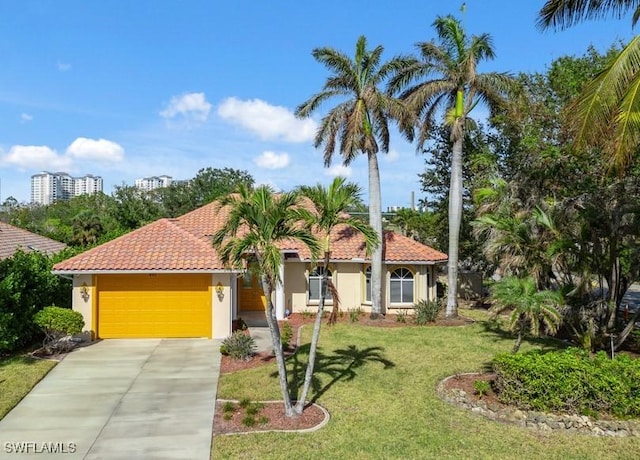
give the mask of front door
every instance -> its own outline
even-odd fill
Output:
[[[243,277],[238,278],[238,291],[240,294],[239,305],[241,311],[264,311],[266,308],[266,299],[260,281],[259,274],[254,269],[253,263],[248,268]]]

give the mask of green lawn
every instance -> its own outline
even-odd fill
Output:
[[[1,420],[31,389],[36,384],[57,364],[53,361],[33,359],[25,356],[14,356],[0,359],[0,418]]]
[[[274,433],[215,437],[212,458],[337,458],[361,459],[382,458],[520,459],[640,459],[640,438],[598,438],[581,435],[552,434],[544,435],[518,427],[496,423],[441,401],[434,392],[438,380],[457,372],[482,371],[496,353],[510,350],[514,342],[510,336],[488,330],[482,323],[461,327],[417,327],[381,329],[348,324],[339,324],[332,328],[324,326],[320,344],[322,355],[318,365],[317,402],[328,409],[333,418],[325,428],[310,434]],[[220,377],[218,398],[280,399],[275,366],[271,365]],[[289,369],[302,373],[307,355],[300,355],[301,364],[295,359],[289,360]],[[522,351],[535,347],[553,346],[540,342],[523,344]],[[307,326],[306,340],[311,332]]]

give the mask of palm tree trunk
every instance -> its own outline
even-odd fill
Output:
[[[382,227],[381,204],[381,192],[379,170],[376,153],[368,153],[369,185],[369,221],[370,225],[379,237],[380,244],[373,250],[371,258],[371,296],[372,306],[370,319],[378,319],[383,312],[382,307],[382,260],[384,243],[384,239]]]
[[[513,348],[512,351],[514,354],[518,352],[522,342],[523,338],[523,334],[521,328],[518,332],[517,338]]]
[[[452,152],[449,205],[449,238],[448,261],[448,292],[446,312],[446,318],[457,317],[457,290],[458,268],[459,238],[462,216],[462,200],[463,196],[462,187],[462,156],[464,133],[461,129],[453,141]],[[464,120],[457,120],[456,123],[462,123]]]
[[[261,280],[263,291],[266,297],[266,318],[270,332],[277,365],[286,416],[291,418],[295,415],[290,395],[286,368],[282,346],[281,337],[274,309],[273,303],[271,299],[272,291],[271,285],[267,279],[263,276]]]
[[[330,252],[325,250],[324,261],[324,269],[320,294],[320,299],[316,315],[312,337],[310,347],[309,356],[302,389],[300,396],[295,406],[294,411],[297,415],[301,415],[305,405],[306,399],[311,383],[315,364],[317,348],[321,327],[322,319],[326,298],[326,294],[328,287],[328,269],[330,258]]]

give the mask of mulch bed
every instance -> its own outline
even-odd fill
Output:
[[[482,396],[477,395],[474,386],[474,382],[478,380],[489,381],[491,385],[496,376],[494,373],[486,373],[484,374],[459,374],[450,379],[445,383],[444,388],[447,390],[457,389],[465,391],[469,399],[476,403],[482,400],[488,405],[492,405],[498,408],[505,408],[509,407],[498,400],[497,396],[492,389],[486,394]]]
[[[325,419],[325,414],[317,405],[308,405],[303,411],[302,415],[298,417],[286,417],[284,410],[284,406],[282,402],[266,402],[262,403],[264,406],[255,417],[255,424],[252,426],[248,426],[242,421],[246,416],[246,411],[236,403],[231,418],[225,419],[224,405],[226,401],[216,401],[216,407],[213,428],[214,435],[252,432],[267,431],[288,431],[307,430],[315,427],[321,424]]]

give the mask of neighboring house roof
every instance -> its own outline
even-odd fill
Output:
[[[217,202],[213,202],[175,219],[161,219],[95,248],[55,265],[54,273],[154,271],[217,271],[226,269],[211,244],[211,236],[224,224],[228,214],[228,208],[220,208]],[[446,255],[411,239],[391,232],[385,232],[385,249],[382,255],[387,262],[400,262],[433,263],[446,261]],[[363,236],[340,226],[332,236],[332,260],[353,260],[364,261],[366,257]],[[310,259],[309,251],[299,243],[290,242],[280,245],[283,251],[298,253],[299,257],[304,260]]]
[[[59,252],[66,248],[65,244],[54,240],[2,222],[0,222],[0,260],[11,257],[19,248],[27,252],[37,251],[48,254],[54,254]]]

